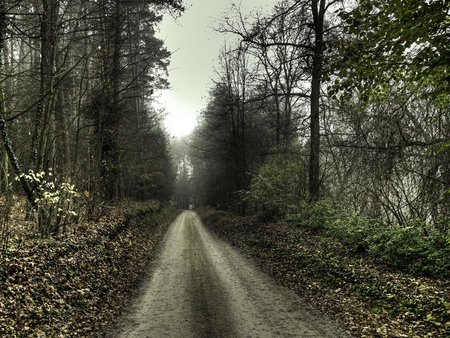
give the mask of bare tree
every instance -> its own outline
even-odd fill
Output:
[[[324,55],[327,35],[331,34],[334,27],[326,21],[327,12],[341,1],[313,0],[302,0],[300,1],[284,1],[275,7],[274,13],[266,18],[257,17],[255,22],[249,26],[239,10],[235,5],[237,15],[235,19],[226,18],[219,30],[224,33],[230,33],[240,36],[242,44],[254,46],[263,50],[270,48],[291,47],[297,50],[297,57],[296,62],[298,66],[300,77],[296,77],[297,84],[308,83],[307,89],[299,86],[300,92],[288,94],[301,97],[309,100],[310,108],[310,116],[309,120],[310,136],[309,185],[310,200],[316,200],[320,198],[320,179],[321,175],[320,160],[320,110],[321,84],[323,80]],[[290,25],[282,28],[296,33],[289,34],[289,39],[285,40],[278,35],[273,35],[272,27],[279,27],[281,21],[286,22],[286,17],[294,17],[296,20],[288,20]]]

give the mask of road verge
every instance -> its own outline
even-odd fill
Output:
[[[449,282],[429,278],[415,277],[375,264],[369,257],[362,255],[350,255],[343,244],[334,238],[312,231],[281,222],[265,222],[249,217],[240,217],[223,212],[207,209],[197,210],[206,226],[219,236],[250,256],[263,270],[271,274],[279,283],[292,289],[305,298],[326,314],[341,321],[353,337],[448,337],[450,333],[450,305],[449,301],[450,287]]]
[[[173,212],[155,207],[152,203],[142,204],[129,203],[125,206],[107,208],[100,220],[80,224],[66,233],[43,240],[29,240],[16,247],[8,248],[0,258],[0,337],[100,337],[103,329],[108,326],[127,300],[146,270],[146,266],[152,259],[160,240],[174,216]]]

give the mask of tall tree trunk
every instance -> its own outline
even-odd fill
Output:
[[[5,119],[6,107],[4,89],[4,81],[0,77],[0,132],[2,140],[6,153],[19,180],[28,200],[34,209],[37,210],[37,205],[28,183],[23,175],[17,158],[11,145],[6,123]],[[5,43],[6,15],[6,9],[3,0],[0,4],[0,74],[3,74],[3,51]]]
[[[279,80],[277,75],[277,77],[275,80],[274,92],[275,96],[276,119],[276,145],[279,146],[281,142],[281,118],[280,103],[278,93],[278,84]]]
[[[120,63],[122,15],[120,0],[113,1],[114,8],[114,12],[110,14],[109,21],[105,25],[106,28],[105,35],[110,44],[106,60],[104,73],[106,82],[106,88],[102,98],[103,104],[101,115],[99,119],[100,157],[100,173],[104,198],[108,200],[111,200],[119,197],[119,192],[120,172],[119,168],[120,164],[118,138],[119,129],[121,121],[120,100],[120,77],[121,67]]]
[[[0,40],[0,74],[4,73],[7,74],[8,72],[6,64],[9,56],[6,46],[5,42],[3,39],[4,29],[6,28],[5,21],[4,5],[2,2],[0,9],[2,18],[0,18],[4,22],[0,23]],[[0,175],[0,188],[2,191],[7,189],[9,184],[9,158],[7,152],[0,153],[1,159],[2,172]],[[3,78],[0,78],[0,111],[2,115],[2,119],[7,117],[7,108],[4,90],[5,82]],[[1,59],[3,56],[3,60]],[[5,27],[2,26],[5,25]]]
[[[32,150],[32,160],[35,172],[41,171],[45,165],[44,157],[47,149],[47,145],[49,130],[49,126],[51,122],[51,114],[54,107],[54,73],[56,53],[56,30],[58,10],[58,0],[42,0],[43,10],[41,18],[41,43],[40,78],[39,101],[37,107],[34,129],[31,148]]]
[[[323,27],[325,8],[325,0],[312,0],[312,9],[314,20],[314,47],[313,64],[311,86],[310,113],[311,113],[310,120],[310,155],[309,178],[309,189],[310,199],[314,201],[319,199],[320,189],[320,91],[323,56]]]
[[[63,103],[64,97],[64,92],[60,89],[57,94],[57,99],[55,108],[55,112],[56,130],[58,141],[56,145],[56,154],[57,152],[56,162],[61,173],[66,173],[70,166],[70,158],[69,135],[65,111],[65,107]]]

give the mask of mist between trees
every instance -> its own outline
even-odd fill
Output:
[[[166,76],[170,53],[155,35],[155,30],[163,14],[179,15],[184,9],[179,0],[146,1],[85,0],[75,1],[49,0],[36,1],[7,0],[0,3],[0,126],[4,150],[0,152],[1,160],[0,185],[3,213],[7,215],[14,202],[13,198],[24,191],[30,205],[29,216],[37,221],[39,233],[44,236],[85,217],[91,217],[100,204],[127,198],[140,200],[157,199],[164,201],[170,199],[174,177],[167,134],[161,126],[162,114],[151,107],[153,90],[169,87]],[[7,236],[8,231],[4,229],[3,236]]]
[[[177,165],[177,203],[184,208],[208,205],[245,214],[255,214],[267,219],[293,219],[301,222],[314,216],[311,210],[324,215],[323,225],[334,211],[374,220],[385,228],[400,227],[404,230],[413,228],[424,237],[436,232],[445,240],[449,235],[450,197],[449,108],[450,24],[450,4],[444,1],[378,1],[286,0],[276,4],[269,15],[263,15],[257,10],[245,14],[234,4],[214,29],[227,36],[227,43],[220,52],[214,84],[210,91],[208,104],[201,113],[198,125],[191,135],[174,141],[174,158]]]
[[[171,200],[175,186],[175,201],[183,208],[207,205],[268,218],[296,218],[325,201],[330,209],[379,220],[386,226],[419,227],[425,235],[433,230],[448,237],[450,172],[448,143],[449,71],[449,4],[444,1],[366,1],[286,0],[275,4],[271,13],[264,16],[258,9],[245,14],[234,4],[214,28],[228,37],[219,55],[214,84],[195,130],[189,137],[173,141],[171,154],[167,135],[160,124],[162,116],[150,106],[153,90],[169,86],[165,77],[170,54],[155,36],[155,29],[163,14],[178,15],[184,11],[182,1],[111,1],[12,0],[2,2],[0,9],[0,127],[4,145],[0,183],[5,214],[14,203],[13,198],[25,191],[40,233],[44,236],[95,212],[100,204],[125,198]]]

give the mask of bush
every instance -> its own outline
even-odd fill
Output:
[[[267,220],[283,218],[286,214],[298,212],[298,206],[301,201],[306,198],[306,189],[307,185],[305,164],[300,155],[294,152],[288,154],[282,153],[269,156],[264,164],[253,178],[249,190],[242,192],[241,197],[260,218]]]
[[[450,278],[450,246],[449,239],[436,230],[427,230],[426,225],[420,221],[412,220],[407,227],[395,226],[387,226],[380,220],[363,217],[357,214],[347,216],[342,212],[338,212],[332,222],[328,222],[326,231],[329,235],[337,238],[346,245],[350,252],[367,254],[374,258],[378,263],[419,276],[430,276],[440,278]]]
[[[377,219],[372,219],[358,215],[360,213],[355,213],[349,216],[343,212],[339,212],[338,216],[327,228],[328,233],[342,241],[350,251],[358,253],[366,253],[369,248],[372,236],[380,230],[384,228],[384,225],[382,221]]]
[[[340,211],[332,209],[327,201],[319,201],[310,203],[305,201],[301,201],[297,212],[293,214],[288,214],[285,218],[286,221],[295,223],[298,226],[310,229],[311,230],[322,230],[329,227],[330,224],[334,223],[338,219],[338,215],[340,215]]]
[[[378,233],[373,235],[370,241],[370,254],[378,261],[391,267],[409,272],[414,275],[425,275],[437,277],[444,277],[450,275],[450,264],[448,260],[450,256],[450,245],[442,234],[436,231],[425,231],[425,225],[421,224],[416,224],[406,227],[392,226],[383,230]]]
[[[34,189],[35,193],[35,200],[37,207],[36,214],[37,226],[41,236],[45,237],[52,233],[56,233],[62,228],[77,221],[79,215],[75,212],[79,207],[79,194],[74,185],[70,183],[70,179],[59,179],[55,177],[50,169],[48,172],[36,173],[30,169],[28,174],[22,174],[21,177],[24,177]]]
[[[391,226],[385,224],[382,219],[376,219],[362,216],[357,213],[350,215],[344,211],[333,209],[326,200],[312,203],[303,201],[298,204],[295,213],[286,214],[284,220],[301,227],[316,231],[320,231],[324,234],[337,239],[344,244],[350,254],[363,254],[372,257],[375,261],[388,267],[406,272],[416,276],[429,276],[439,278],[450,278],[450,239],[437,230],[428,229],[427,225],[423,222],[418,220],[411,220],[405,228],[399,225]],[[285,202],[277,200],[271,204],[267,201],[265,210],[280,213],[277,208]],[[271,205],[274,209],[268,209]]]

